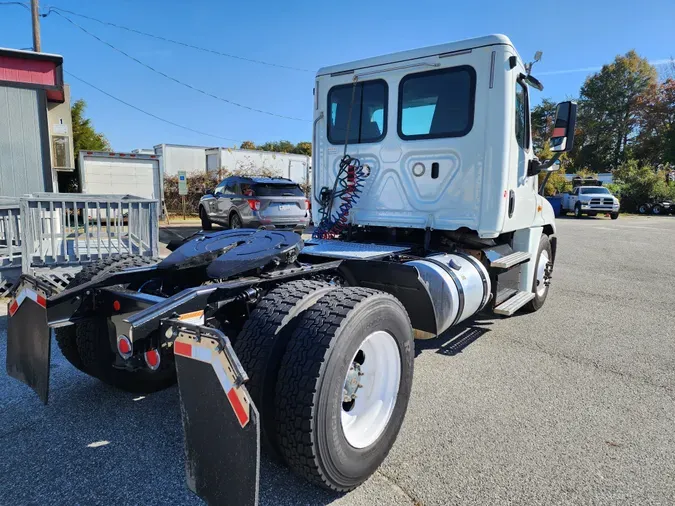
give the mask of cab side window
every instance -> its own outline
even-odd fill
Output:
[[[515,107],[515,133],[518,144],[523,150],[528,150],[530,146],[530,142],[529,107],[529,103],[527,89],[525,84],[519,81],[516,84]]]

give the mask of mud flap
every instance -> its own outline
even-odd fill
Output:
[[[14,292],[14,296],[8,305],[8,323],[6,369],[9,376],[19,380],[31,387],[45,404],[48,402],[50,365],[51,328],[47,325],[46,294],[29,282],[22,281]]]
[[[184,435],[186,470],[186,479],[189,488],[209,504],[220,505],[255,506],[258,502],[259,466],[260,454],[260,433],[258,412],[243,384],[246,376],[227,338],[217,330],[205,327],[180,323],[175,321],[173,328],[176,335],[174,346]]]

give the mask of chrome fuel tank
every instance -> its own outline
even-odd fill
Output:
[[[436,318],[437,334],[441,333],[450,327],[470,317],[485,307],[490,297],[491,291],[491,283],[487,270],[479,260],[467,254],[457,253],[446,254],[442,253],[430,256],[423,259],[415,260],[405,263],[416,267],[428,289],[433,303]]]

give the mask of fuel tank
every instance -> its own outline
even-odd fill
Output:
[[[421,279],[426,283],[433,302],[438,335],[450,327],[472,316],[485,307],[491,295],[491,282],[486,268],[479,260],[467,254],[459,253],[442,253],[405,263],[415,266],[420,274]]]

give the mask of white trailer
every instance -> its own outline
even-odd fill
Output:
[[[79,169],[82,193],[100,195],[131,195],[143,198],[156,200],[161,203],[163,194],[163,186],[160,168],[160,160],[157,155],[95,151],[79,151]],[[158,208],[161,215],[161,204]]]
[[[290,179],[299,184],[304,184],[310,180],[311,158],[305,155],[254,150],[236,149],[219,147],[206,150],[206,157],[207,171],[211,172],[220,170],[233,172],[239,175],[282,177]]]
[[[180,170],[189,173],[206,171],[206,150],[210,148],[203,146],[195,146],[171,144],[161,144],[154,146],[155,153],[160,159],[161,174],[164,176],[176,176]]]

